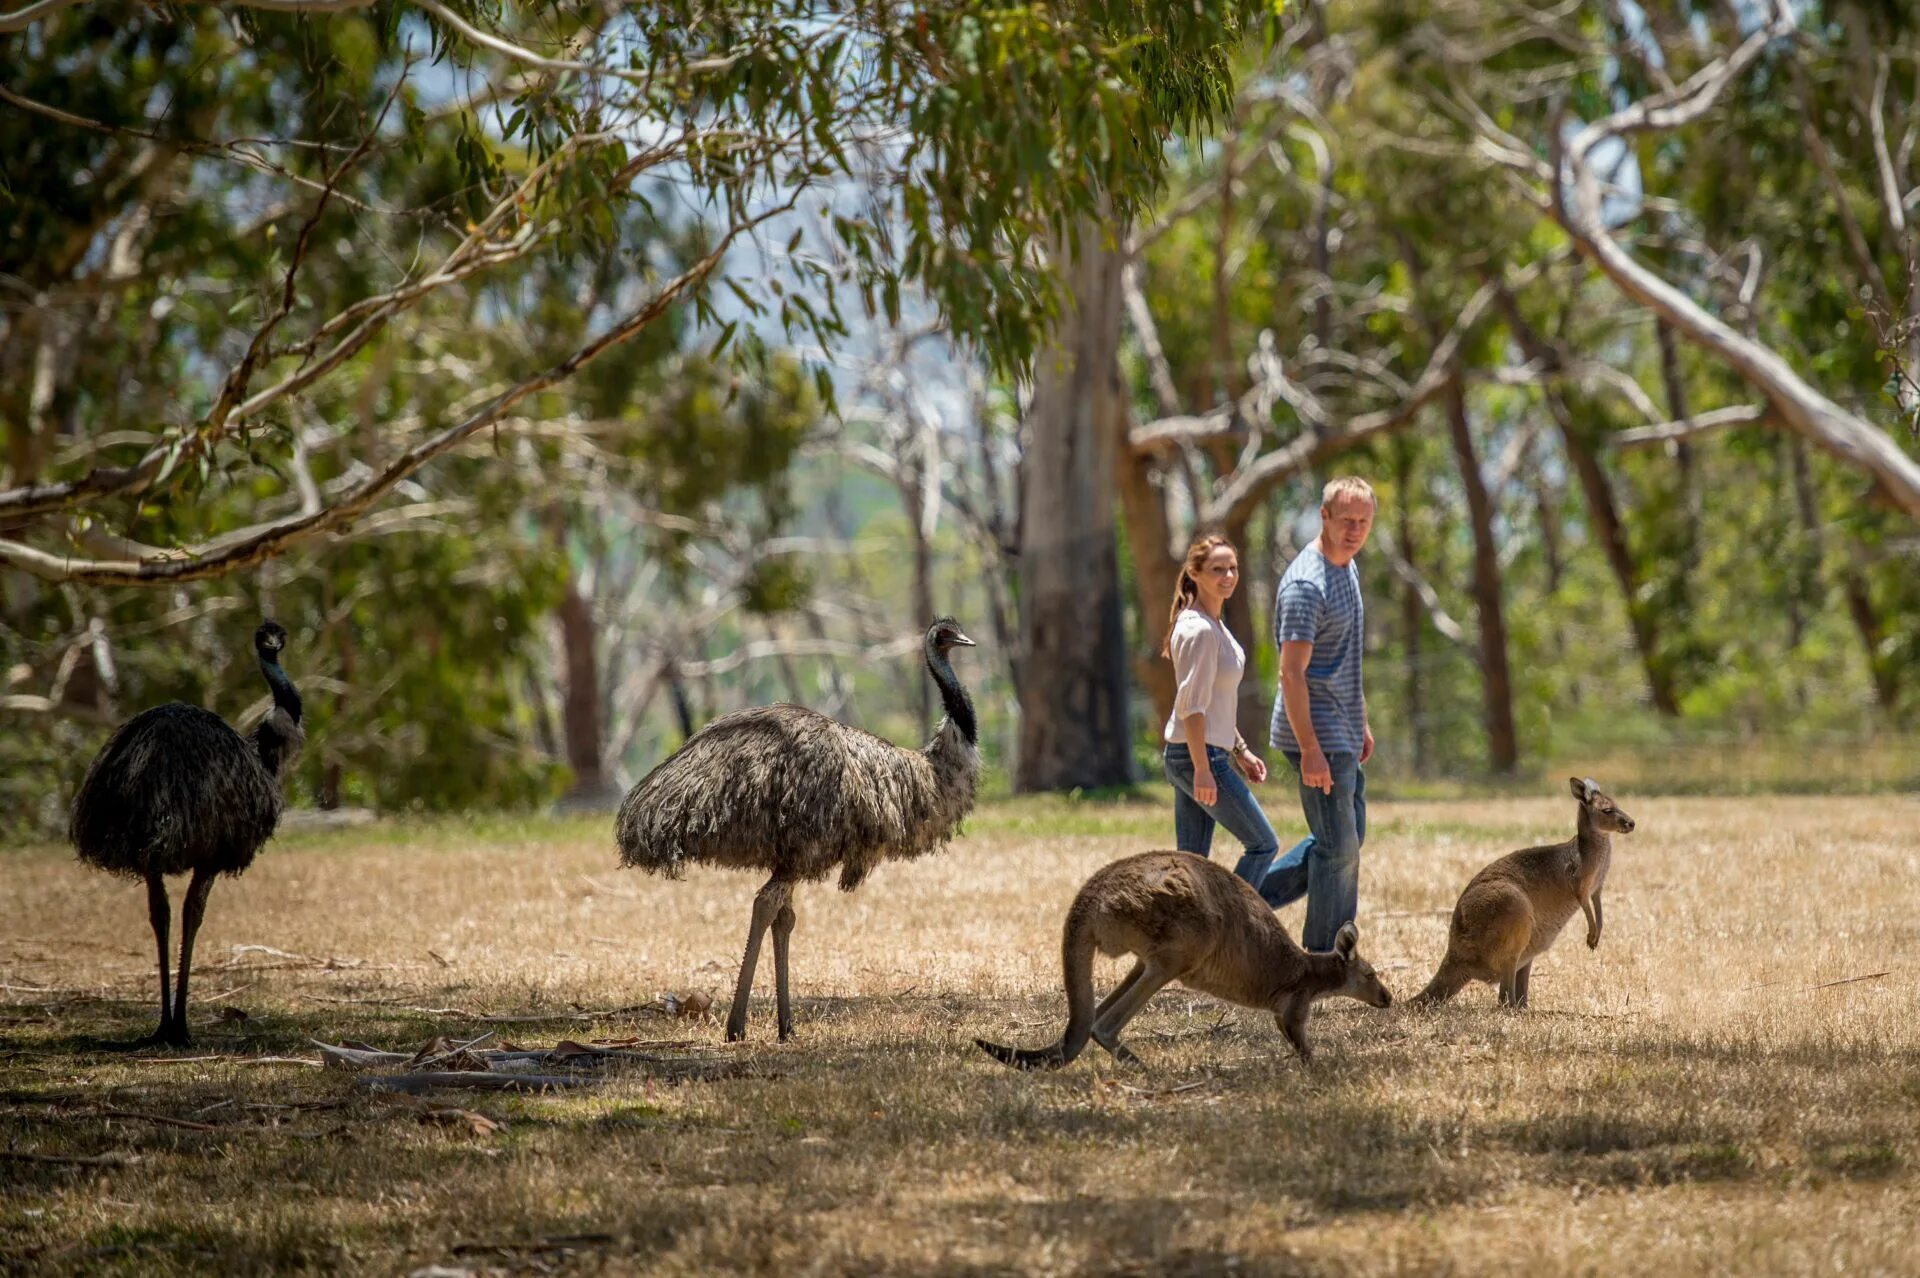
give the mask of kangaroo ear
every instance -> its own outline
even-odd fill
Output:
[[[1576,799],[1583,803],[1590,802],[1592,793],[1597,790],[1597,785],[1590,779],[1574,777],[1569,779],[1571,791]]]
[[[1350,960],[1353,956],[1357,945],[1357,928],[1350,922],[1343,925],[1337,934],[1334,946],[1334,952],[1344,959]]]

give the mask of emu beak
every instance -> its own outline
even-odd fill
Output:
[[[978,646],[975,642],[963,633],[956,631],[951,638],[951,642],[958,646]]]

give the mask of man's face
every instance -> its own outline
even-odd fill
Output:
[[[1323,535],[1342,559],[1349,559],[1361,550],[1369,537],[1375,514],[1374,504],[1363,498],[1345,495],[1336,498],[1333,504],[1322,508]]]

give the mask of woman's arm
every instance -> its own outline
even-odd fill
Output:
[[[1183,721],[1183,730],[1194,768],[1194,798],[1204,806],[1212,807],[1218,800],[1217,784],[1212,774],[1206,740],[1206,716],[1204,711],[1187,716]]]

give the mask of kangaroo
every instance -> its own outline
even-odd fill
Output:
[[[1273,1011],[1278,1025],[1303,1060],[1313,1057],[1304,1031],[1313,1001],[1337,993],[1383,1009],[1393,1000],[1369,964],[1356,954],[1357,930],[1350,922],[1339,931],[1332,953],[1306,953],[1288,935],[1273,912],[1248,883],[1204,858],[1187,852],[1151,852],[1116,861],[1096,871],[1079,890],[1066,916],[1062,946],[1069,1019],[1063,1038],[1049,1047],[1026,1050],[975,1040],[990,1056],[1016,1068],[1062,1068],[1077,1058],[1091,1038],[1124,1064],[1138,1059],[1118,1041],[1125,1026],[1159,990],[1172,981],[1242,1006]],[[1136,965],[1096,1008],[1092,970],[1095,949],[1110,956],[1136,955]]]
[[[1636,823],[1589,779],[1570,778],[1571,789],[1579,804],[1576,838],[1566,842],[1516,851],[1489,864],[1475,875],[1460,896],[1452,914],[1447,954],[1427,987],[1409,1002],[1415,1007],[1443,1003],[1471,979],[1497,983],[1500,1003],[1518,1009],[1527,1008],[1531,962],[1550,947],[1577,907],[1587,920],[1587,947],[1598,947],[1602,926],[1601,891],[1610,865],[1611,832],[1632,833]]]

